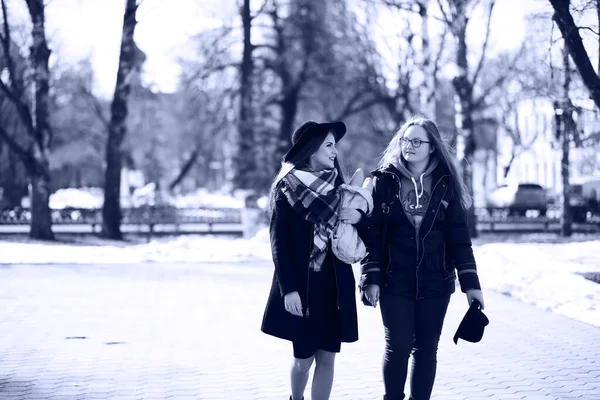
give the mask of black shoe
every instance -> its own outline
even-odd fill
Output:
[[[293,400],[291,395],[289,399],[289,400]],[[304,397],[301,399],[304,400]]]

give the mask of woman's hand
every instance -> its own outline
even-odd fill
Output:
[[[303,317],[302,306],[301,299],[298,292],[294,290],[294,292],[287,293],[284,297],[284,304],[286,311],[296,316]]]
[[[380,294],[380,290],[379,285],[375,284],[369,284],[365,289],[366,298],[373,307],[376,307],[377,303],[379,300]]]
[[[361,218],[361,216],[360,212],[355,209],[349,208],[343,208],[338,214],[338,218],[340,222],[348,223],[353,225],[359,222]]]
[[[478,289],[470,289],[466,291],[466,294],[469,306],[472,304],[473,300],[477,300],[480,303],[482,311],[484,308],[484,303],[482,291]]]

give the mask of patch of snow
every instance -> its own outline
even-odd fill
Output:
[[[501,242],[493,242],[492,238],[475,240],[474,248],[482,289],[498,291],[521,301],[600,327],[600,285],[584,278],[580,272],[600,272],[600,239],[589,240],[589,236],[575,237],[573,241],[548,235],[530,235],[525,238],[516,236]],[[250,239],[195,235],[155,239],[148,243],[133,243],[111,242],[97,239],[75,243],[46,243],[28,240],[24,242],[0,241],[0,264],[102,264],[125,263],[180,263],[270,261],[271,257],[268,228],[262,228]]]

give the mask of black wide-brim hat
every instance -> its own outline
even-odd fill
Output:
[[[325,123],[318,123],[314,121],[306,121],[299,126],[292,134],[292,146],[289,150],[283,157],[283,161],[287,162],[299,154],[306,145],[311,141],[324,136],[329,132],[333,133],[333,134],[337,143],[346,133],[346,127],[344,123],[340,121]]]
[[[489,320],[485,314],[484,315],[480,308],[480,303],[476,300],[474,300],[467,311],[460,324],[453,338],[454,343],[457,344],[458,338],[474,343],[479,342],[482,338],[485,326],[489,325]]]

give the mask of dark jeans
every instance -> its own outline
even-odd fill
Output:
[[[386,393],[385,400],[401,400],[405,398],[404,391],[408,367],[408,359],[412,352],[413,360],[410,387],[410,400],[426,400],[430,399],[435,378],[437,362],[437,348],[450,298],[450,295],[439,298],[421,299],[417,300],[406,297],[382,294],[380,304],[385,332],[386,347],[383,362],[383,379]]]

